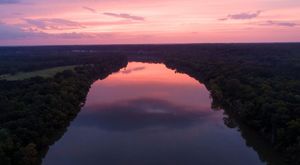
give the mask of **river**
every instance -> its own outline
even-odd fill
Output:
[[[230,128],[223,123],[226,116],[222,110],[211,110],[212,101],[205,86],[187,75],[170,70],[161,64],[130,62],[127,67],[111,75],[105,79],[94,82],[90,89],[83,108],[61,139],[51,146],[43,161],[43,165],[158,165],[261,165],[268,164],[261,160],[256,151],[247,145],[238,128]]]

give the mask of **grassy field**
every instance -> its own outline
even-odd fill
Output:
[[[10,81],[22,80],[27,79],[38,76],[46,78],[55,76],[57,73],[62,72],[65,70],[74,70],[74,68],[78,65],[73,65],[71,66],[65,66],[52,68],[41,70],[30,72],[20,72],[13,75],[10,74],[0,75],[0,80],[3,79]]]

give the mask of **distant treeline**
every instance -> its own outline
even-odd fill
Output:
[[[0,47],[0,74],[27,70],[29,71],[47,68],[55,66],[60,66],[68,64],[74,65],[77,64],[88,63],[95,60],[97,56],[107,56],[126,55],[130,59],[142,61],[149,59],[151,60],[164,57],[170,55],[179,55],[188,56],[197,54],[197,56],[208,56],[216,54],[220,54],[225,56],[238,55],[236,56],[251,55],[253,59],[259,56],[260,63],[266,65],[270,69],[275,66],[279,69],[279,65],[283,67],[283,69],[290,69],[293,73],[300,69],[298,56],[300,43],[278,43],[276,44],[184,44],[156,45],[126,45],[80,46],[48,46],[26,47]],[[291,60],[295,60],[292,66],[288,66]],[[146,59],[140,59],[142,55]],[[230,62],[226,58],[226,62]],[[32,64],[29,67],[28,63]],[[13,65],[16,67],[11,67]]]
[[[242,122],[255,129],[279,151],[284,154],[289,164],[300,164],[300,44],[284,44],[256,45],[229,45],[190,47],[186,52],[182,51],[175,51],[164,58],[165,62],[167,66],[190,75],[194,77],[205,84],[210,91],[213,99],[212,107],[225,109],[226,112],[232,113]]]
[[[71,50],[49,49],[51,50],[41,48],[36,50],[35,49],[31,50],[25,47],[26,48],[0,48],[0,75],[7,74],[14,74],[20,72],[27,72],[44,69],[54,67],[70,65],[77,65],[92,64],[100,62],[101,64],[102,59],[98,57],[100,56],[104,58],[109,57],[120,56],[120,54],[114,53],[110,53],[74,52]]]
[[[80,110],[85,101],[86,96],[91,84],[98,79],[102,79],[114,72],[127,65],[127,60],[125,56],[93,56],[94,61],[89,61],[89,65],[80,66],[73,70],[66,70],[57,74],[52,78],[43,78],[39,77],[18,81],[12,81],[0,80],[0,165],[39,165],[48,150],[48,147],[61,137],[70,123]],[[78,61],[86,58],[76,57]],[[58,57],[54,60],[61,60],[61,57]],[[29,66],[32,64],[29,60],[27,64]],[[71,65],[66,60],[64,64]],[[47,61],[51,63],[54,61]],[[85,62],[80,64],[87,64]],[[46,59],[51,57],[45,57]]]

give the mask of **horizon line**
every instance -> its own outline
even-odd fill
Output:
[[[300,44],[300,41],[296,41],[286,42],[287,41],[282,42],[278,41],[279,42],[271,42],[265,41],[267,42],[206,42],[200,43],[202,42],[196,43],[174,43],[132,43],[126,44],[122,43],[110,44],[48,44],[24,45],[0,45],[0,47],[44,47],[61,46],[122,46],[147,45],[197,45],[222,44],[226,45],[235,44]]]

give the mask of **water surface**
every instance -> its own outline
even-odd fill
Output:
[[[222,165],[226,164],[235,165],[260,165],[264,164],[254,150],[247,145],[237,129],[228,128],[224,123],[222,111],[215,111],[211,109],[211,99],[205,86],[187,75],[168,69],[163,64],[154,64],[131,62],[127,67],[103,80],[96,81],[92,86],[88,94],[85,105],[62,138],[51,147],[43,162],[44,165],[157,165]]]

